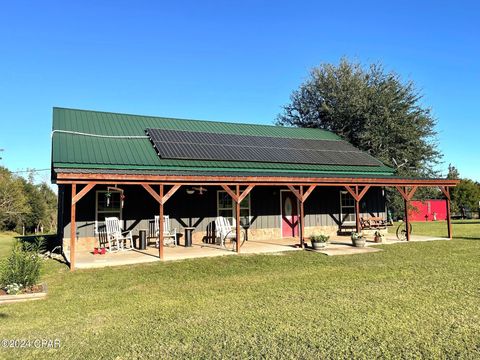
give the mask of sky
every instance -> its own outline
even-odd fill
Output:
[[[0,150],[0,165],[17,172],[27,168],[46,169],[50,168],[52,113],[53,106],[170,117],[271,124],[289,101],[290,93],[306,80],[312,67],[325,63],[337,63],[343,56],[366,63],[382,62],[387,70],[399,73],[404,80],[413,80],[424,96],[423,105],[431,108],[438,122],[438,144],[444,156],[440,169],[445,175],[449,162],[458,167],[461,176],[480,181],[479,149],[480,145],[480,5],[474,1],[280,1],[49,1],[0,1]],[[49,180],[49,171],[38,172],[39,180]]]

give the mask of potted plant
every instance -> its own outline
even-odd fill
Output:
[[[377,230],[374,235],[374,240],[376,243],[380,243],[384,242],[384,236],[381,232]]]
[[[362,233],[352,232],[351,236],[352,242],[355,247],[365,247],[365,244],[366,240]]]
[[[322,234],[315,234],[310,237],[310,239],[312,244],[312,248],[315,250],[317,250],[322,249],[326,247],[329,239],[329,236]]]

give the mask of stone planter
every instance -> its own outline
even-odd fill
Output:
[[[312,242],[312,248],[315,250],[319,250],[323,249],[327,247],[327,242]]]
[[[26,293],[15,295],[1,295],[0,298],[0,305],[5,304],[17,302],[30,301],[44,299],[47,295],[47,287],[45,283],[41,284],[42,288],[41,292],[30,293]]]
[[[356,247],[362,248],[365,247],[366,240],[367,239],[363,237],[359,237],[355,239],[352,239],[353,245]]]

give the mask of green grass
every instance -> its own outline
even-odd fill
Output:
[[[61,348],[57,350],[31,349],[0,349],[0,358],[102,358],[111,359],[149,358],[366,358],[480,358],[480,240],[456,240],[450,241],[385,245],[383,253],[330,257],[310,252],[292,252],[281,255],[234,256],[69,272],[65,266],[54,261],[47,262],[43,277],[49,287],[48,299],[41,301],[0,306],[0,338],[29,339],[41,338],[61,340]],[[480,238],[480,223],[466,225],[464,237]]]
[[[452,230],[454,238],[473,239],[480,240],[480,220],[452,220]],[[435,222],[412,222],[412,234],[417,235],[429,235],[441,237],[447,237],[447,225],[446,221],[437,221]],[[389,229],[395,232],[396,226]],[[398,223],[394,224],[398,226]]]

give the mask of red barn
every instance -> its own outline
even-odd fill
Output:
[[[442,220],[446,220],[446,200],[426,200],[424,201],[411,201],[412,210],[410,208],[409,215],[411,221],[427,221]]]

